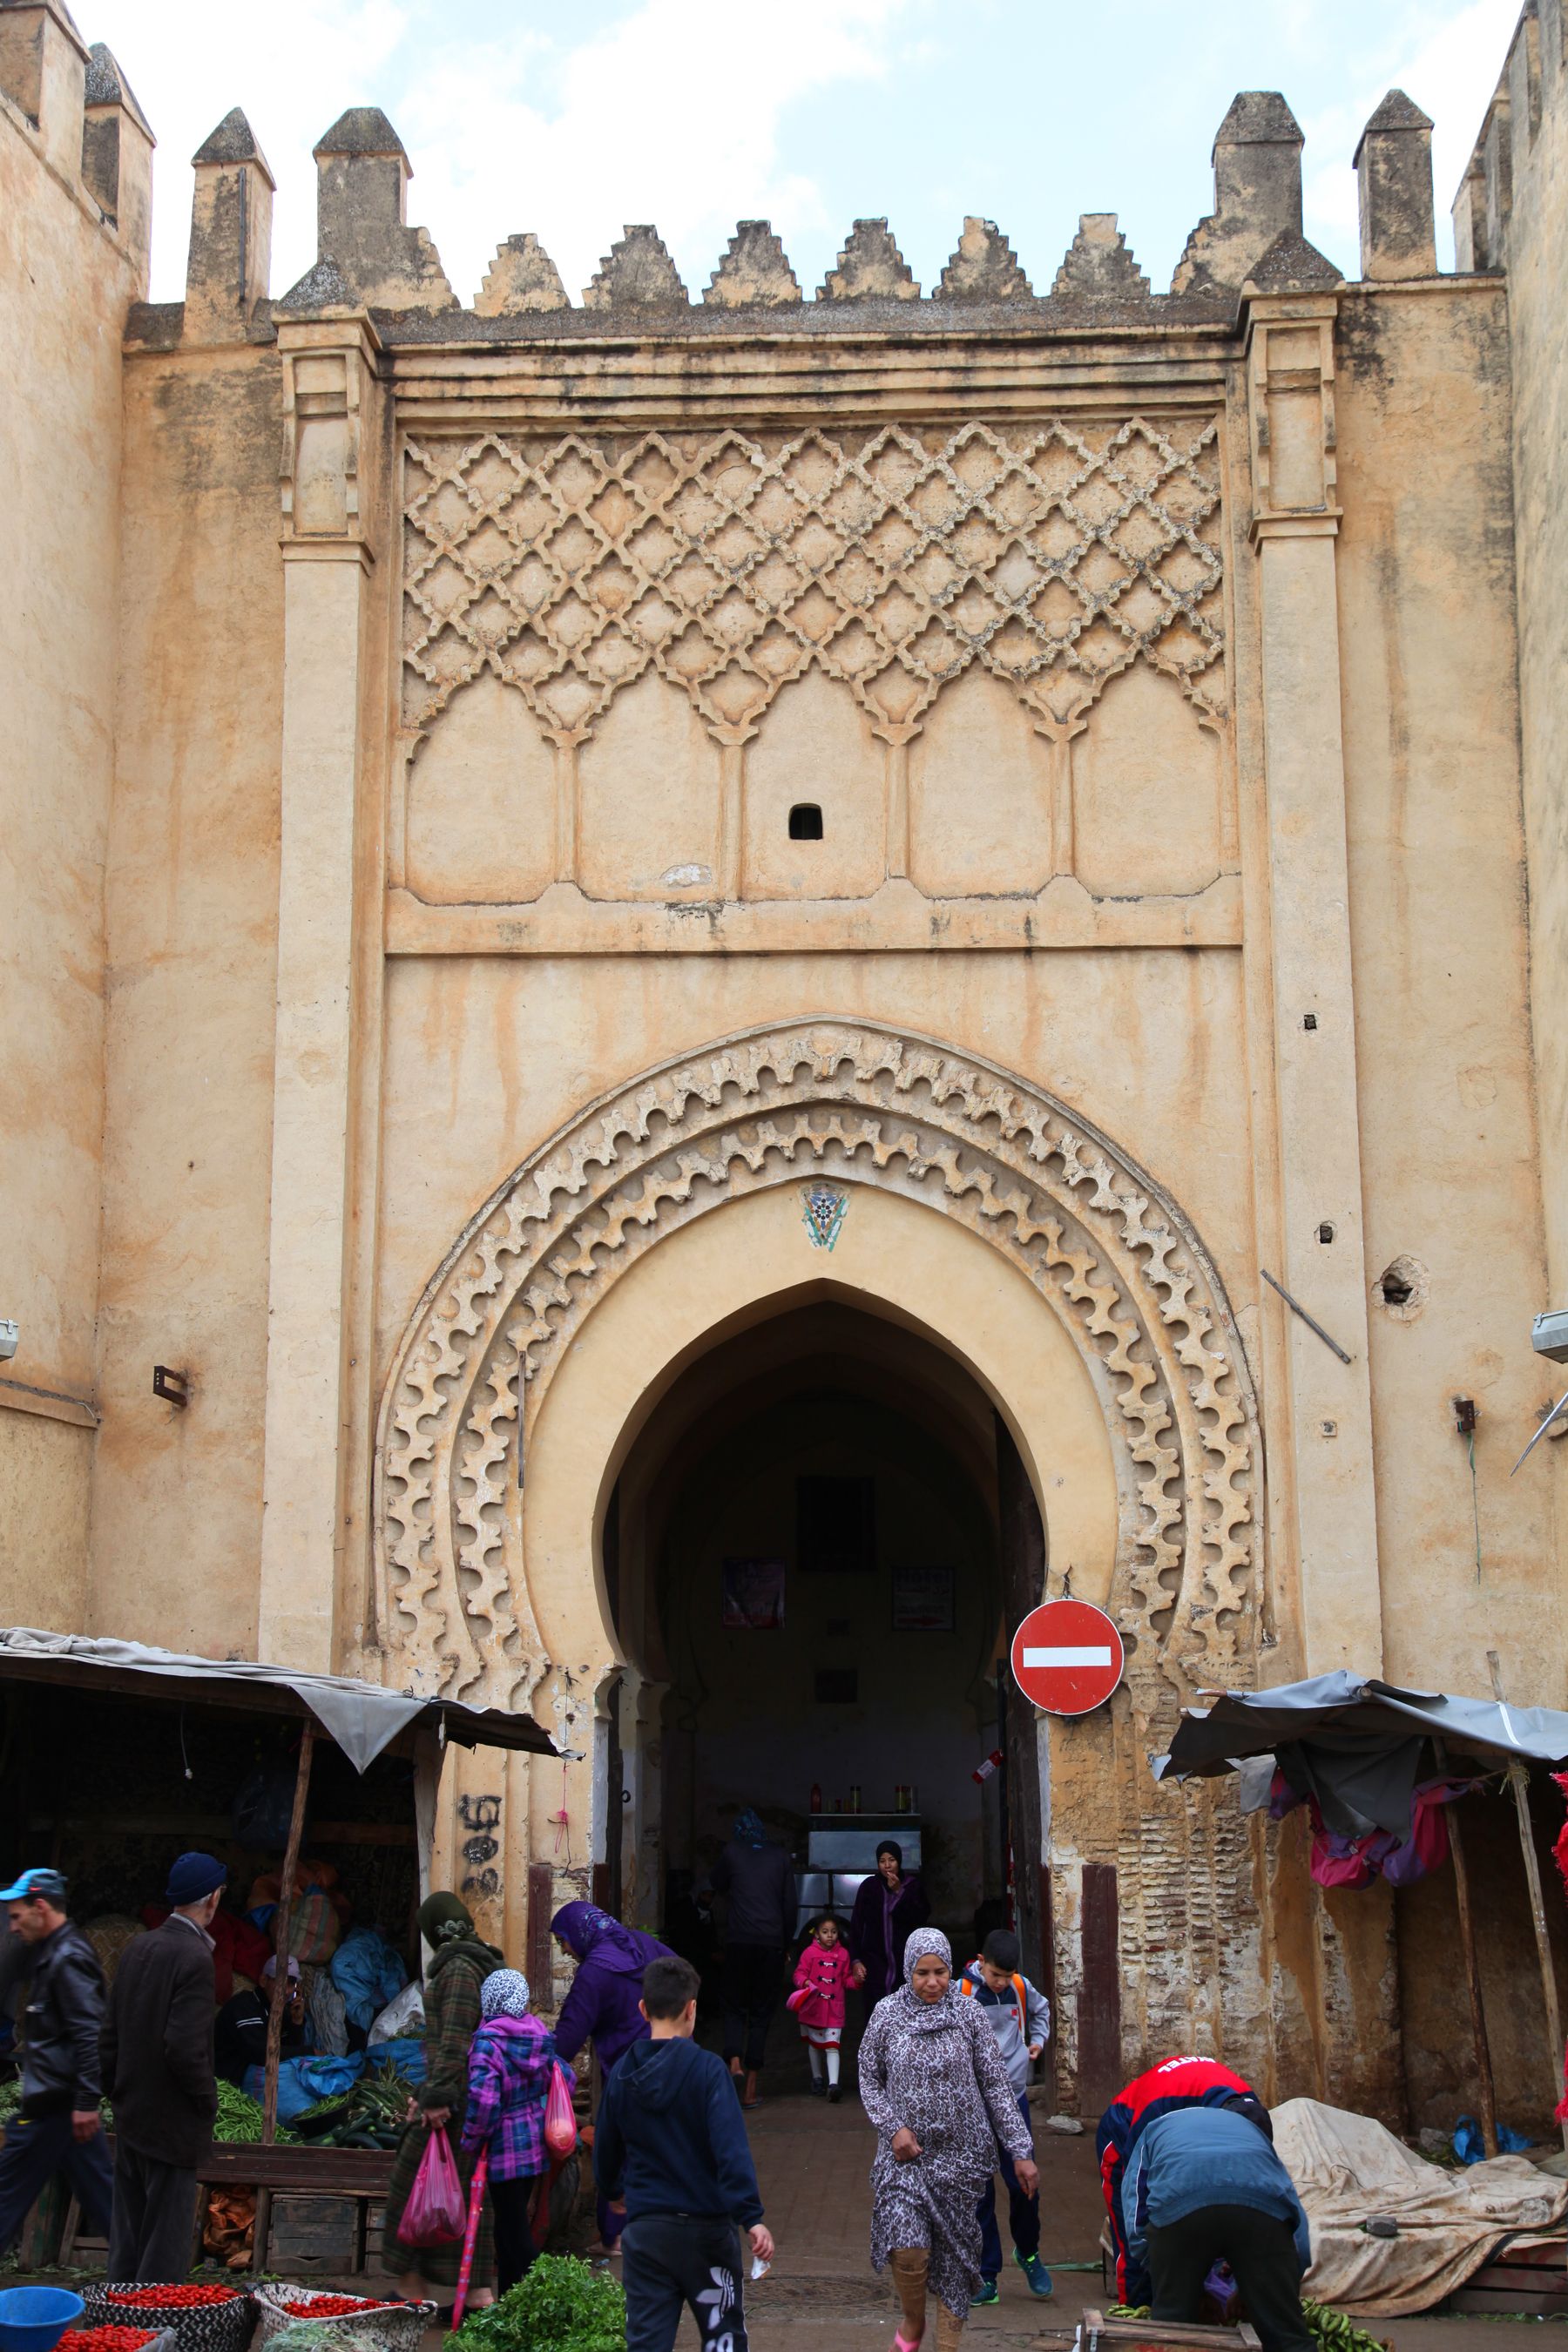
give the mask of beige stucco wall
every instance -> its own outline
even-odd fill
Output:
[[[1506,237],[1520,616],[1520,698],[1530,879],[1532,1008],[1540,1100],[1542,1191],[1546,1218],[1548,1291],[1531,1299],[1531,1309],[1562,1306],[1568,1297],[1568,1042],[1563,1014],[1568,959],[1568,782],[1564,772],[1564,677],[1568,675],[1568,374],[1563,364],[1563,319],[1568,304],[1568,70],[1562,0],[1540,0],[1516,32],[1505,75],[1513,205]],[[1538,1386],[1559,1395],[1567,1382],[1555,1367],[1541,1366]],[[1555,1480],[1564,1475],[1560,1446]]]
[[[1543,1378],[1527,1339],[1542,1277],[1542,1198],[1529,1024],[1526,896],[1519,772],[1505,289],[1496,280],[1362,289],[1343,297],[1339,382],[1340,600],[1357,1043],[1385,1666],[1393,1678],[1485,1691],[1487,1648],[1499,1648],[1511,1696],[1559,1705],[1564,1685],[1565,1630],[1552,1514],[1561,1449],[1541,1447],[1517,1480],[1508,1475],[1536,1422]],[[1399,1256],[1417,1261],[1417,1297],[1405,1308],[1384,1305],[1377,1278]],[[1467,1445],[1455,1424],[1454,1398],[1475,1401],[1480,1569]]]
[[[127,556],[120,657],[120,714],[109,908],[109,1088],[104,1139],[104,1241],[100,1357],[104,1420],[97,1452],[93,1630],[211,1652],[255,1655],[267,1333],[268,1213],[277,917],[282,589],[276,504],[280,373],[273,349],[135,352],[127,366],[123,523]],[[193,1401],[183,1412],[151,1393],[155,1360],[186,1371]]]
[[[0,1089],[6,1134],[0,1153],[0,1314],[22,1326],[17,1355],[0,1368],[0,1550],[9,1616],[58,1628],[80,1623],[87,1609],[91,1400],[95,1388],[103,1108],[103,894],[115,720],[121,341],[127,308],[145,283],[147,220],[127,214],[124,236],[81,182],[84,53],[52,19],[44,26],[36,120],[0,90],[0,498],[11,586],[0,613],[0,672],[5,678],[6,753],[0,764]],[[0,84],[27,61],[9,53],[0,63]],[[68,1406],[27,1396],[29,1388],[79,1401]]]

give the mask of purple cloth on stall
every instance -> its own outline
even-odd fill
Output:
[[[568,2064],[590,2038],[605,2075],[632,2043],[647,2037],[648,2027],[639,2010],[642,1972],[652,1958],[668,1956],[670,1948],[650,1935],[626,1927],[590,1902],[579,1901],[563,1906],[552,1918],[552,1933],[564,1941],[578,1959],[577,1970],[554,2030],[556,2054]]]

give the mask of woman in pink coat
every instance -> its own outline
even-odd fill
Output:
[[[810,2061],[812,2094],[837,2104],[840,2097],[840,2049],[846,2017],[846,1994],[853,1967],[847,1949],[840,1941],[837,1921],[830,1914],[816,1920],[794,1972],[796,1990],[789,2004],[799,2018]]]

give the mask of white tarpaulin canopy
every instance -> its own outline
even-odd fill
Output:
[[[142,1697],[186,1700],[311,1716],[361,1773],[402,1731],[418,1723],[462,1744],[522,1748],[547,1755],[557,1753],[548,1736],[529,1715],[468,1706],[460,1701],[387,1688],[351,1677],[316,1675],[245,1660],[216,1660],[110,1638],[91,1638],[20,1627],[0,1628],[0,1682],[13,1678]]]
[[[1271,2110],[1276,2151],[1292,2178],[1310,2225],[1312,2261],[1303,2287],[1312,2300],[1363,2316],[1393,2317],[1423,2312],[1464,2284],[1504,2242],[1560,2234],[1568,2209],[1568,2184],[1540,2170],[1523,2157],[1500,2157],[1455,2172],[1426,2161],[1371,2118],[1300,2097],[1285,2102]],[[1371,2215],[1387,2215],[1399,2225],[1393,2239],[1367,2236],[1360,2225]]]

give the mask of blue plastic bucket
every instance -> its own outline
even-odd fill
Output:
[[[51,2352],[66,2330],[82,2315],[84,2305],[81,2296],[68,2290],[36,2284],[0,2291],[0,2352]]]

